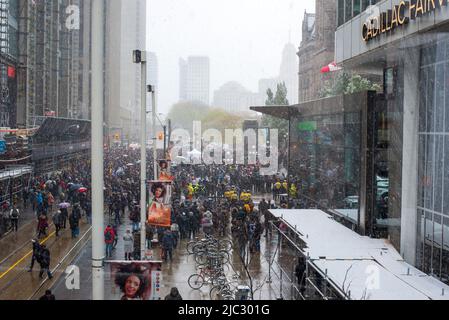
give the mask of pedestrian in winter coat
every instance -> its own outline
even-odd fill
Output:
[[[18,230],[18,225],[20,214],[20,212],[16,205],[14,205],[12,210],[10,212],[9,216],[12,226],[12,230],[15,232],[19,231]]]
[[[172,287],[170,294],[165,297],[165,300],[183,300],[182,296],[180,295],[179,291],[175,286],[173,289]]]
[[[108,226],[105,231],[104,234],[106,249],[106,257],[108,258],[112,257],[112,254],[113,244],[116,236],[114,231],[111,225],[108,225]]]
[[[55,215],[53,217],[53,222],[55,226],[56,230],[56,237],[59,237],[59,231],[61,230],[62,222],[62,215],[61,211],[57,211]]]
[[[164,260],[166,263],[169,257],[171,262],[172,260],[173,262],[172,255],[174,244],[174,242],[173,237],[170,231],[166,231],[162,239],[162,246],[164,254]]]
[[[123,237],[124,244],[125,260],[127,261],[129,260],[131,262],[134,251],[134,239],[133,235],[130,230],[127,230],[124,236]]]
[[[47,236],[48,220],[47,216],[45,214],[41,214],[39,217],[38,222],[38,237],[39,239],[42,235]]]
[[[41,248],[41,246],[38,240],[34,239],[32,241],[32,247],[33,245],[32,252],[32,259],[30,267],[28,271],[28,272],[32,272],[34,265],[35,261],[38,261],[39,263]]]
[[[44,293],[46,294],[39,299],[41,301],[54,301],[56,300],[55,295],[53,295],[51,290],[48,290]]]
[[[72,239],[74,239],[78,237],[79,233],[79,218],[76,214],[72,213],[69,218],[69,222],[72,233]]]
[[[66,229],[66,223],[69,216],[68,211],[68,209],[66,208],[61,208],[61,210],[60,210],[62,215],[61,216],[61,227],[64,229]]]
[[[49,279],[52,279],[53,277],[50,271],[50,267],[51,259],[50,252],[46,247],[45,245],[41,245],[40,258],[38,261],[41,267],[41,268],[39,276],[42,280],[44,272],[45,273],[47,273]]]

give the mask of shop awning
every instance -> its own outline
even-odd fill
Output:
[[[305,250],[309,255],[311,263],[321,272],[328,275],[329,281],[343,292],[350,293],[350,300],[449,300],[449,286],[422,272],[405,262],[395,248],[386,239],[374,239],[362,236],[335,221],[331,216],[320,210],[269,210],[273,215],[283,220],[300,238],[308,246]]]
[[[257,106],[249,108],[253,111],[259,112],[260,113],[278,118],[283,118],[281,119],[289,120],[291,116],[297,114],[298,112],[297,106],[262,106],[258,107]]]

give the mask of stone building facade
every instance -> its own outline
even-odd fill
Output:
[[[333,75],[325,75],[321,74],[322,67],[334,61],[336,20],[336,1],[322,0],[316,0],[316,10],[314,14],[305,12],[302,27],[302,40],[298,51],[299,63],[299,103],[305,102],[319,98],[319,94],[322,87],[323,82]]]

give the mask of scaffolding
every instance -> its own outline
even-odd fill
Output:
[[[9,55],[9,23],[8,19],[9,9],[9,0],[0,0],[0,52],[5,55]]]
[[[49,0],[32,1],[26,0],[19,0],[19,84],[18,103],[20,123],[28,128],[33,127],[35,118],[51,116],[66,118],[80,118],[83,102],[83,90],[79,87],[83,81],[83,67],[82,58],[89,62],[89,56],[81,44],[84,40],[88,49],[90,39],[82,39],[82,36],[90,38],[90,33],[81,34],[79,28],[69,28],[67,22],[71,15],[77,13],[66,9],[72,6],[79,9],[83,4],[81,0],[63,0],[59,1]],[[90,19],[88,9],[80,12],[80,19]]]

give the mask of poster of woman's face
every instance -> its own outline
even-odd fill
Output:
[[[174,177],[169,173],[170,163],[172,163],[168,160],[159,160],[159,180],[162,181],[173,181],[174,179]]]
[[[151,181],[150,184],[150,193],[148,211],[148,222],[150,225],[164,227],[170,227],[171,223],[171,202],[172,186],[171,182],[165,181]]]
[[[152,282],[160,279],[153,279],[152,275],[156,271],[161,271],[161,263],[157,262],[111,262],[111,272],[113,283],[113,291],[112,293],[114,298],[122,300],[154,300],[158,298],[159,294],[156,288],[160,288],[160,285],[155,286]]]
[[[149,185],[150,197],[150,202],[154,202],[155,201],[162,204],[167,205],[171,204],[172,187],[172,183],[169,181],[151,181]]]

